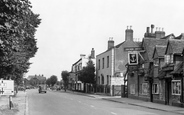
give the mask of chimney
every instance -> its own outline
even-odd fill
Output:
[[[114,44],[113,37],[109,37],[108,44],[108,49],[115,47],[114,46]]]
[[[154,25],[152,23],[151,26],[151,34],[153,34]]]
[[[125,41],[129,40],[132,41],[133,41],[133,30],[130,28],[132,27],[131,25],[129,29],[129,26],[127,26],[127,28],[125,32]]]
[[[163,27],[161,31],[160,28],[157,27],[155,33],[156,38],[161,38],[165,37],[165,32],[163,31]]]
[[[94,48],[92,48],[91,53],[91,58],[94,59],[95,59],[95,52]]]

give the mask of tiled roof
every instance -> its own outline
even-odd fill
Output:
[[[170,34],[166,36],[159,39],[175,39],[175,38],[174,34]]]
[[[165,46],[160,45],[156,45],[156,48],[155,46],[158,56],[160,57],[164,56],[166,48],[166,44]]]
[[[183,62],[179,62],[176,66],[175,69],[169,74],[181,74],[183,67]]]
[[[144,38],[143,40],[144,44],[143,42],[144,46],[144,48],[146,52],[144,53],[147,53],[148,59],[148,61],[153,61],[152,56],[153,56],[153,52],[156,45],[160,45],[165,46],[166,45],[168,40],[166,39],[152,38]]]
[[[170,46],[171,44],[172,52],[169,53],[177,54],[181,54],[183,50],[184,46],[184,40],[178,40],[174,39],[176,40],[170,40],[169,42]]]
[[[157,78],[162,79],[166,76],[166,72],[164,71],[160,71],[157,77]]]
[[[184,33],[183,33],[177,37],[175,37],[175,39],[179,39],[184,40]]]

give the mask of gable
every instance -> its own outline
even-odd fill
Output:
[[[155,47],[153,55],[153,59],[159,58],[158,57],[158,53],[156,49],[156,47]]]
[[[172,53],[173,53],[172,47],[170,41],[169,41],[167,45],[167,47],[165,53],[167,55],[171,54]]]

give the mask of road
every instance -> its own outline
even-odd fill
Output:
[[[38,91],[35,89],[31,90],[27,90],[28,99],[29,115],[178,115],[176,114],[163,111],[155,110],[141,107],[130,105],[119,103],[107,101],[100,98],[95,98],[87,96],[79,95],[78,95],[74,93],[69,93],[62,91],[58,92],[54,91],[48,91],[45,95],[44,93],[40,94],[39,95]]]

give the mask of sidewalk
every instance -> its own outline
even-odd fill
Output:
[[[17,95],[15,96],[17,97],[13,97],[12,100],[13,104],[13,108],[10,109],[9,106],[9,97],[7,96],[1,96],[0,99],[0,115],[27,115],[26,109],[29,109],[25,106],[27,106],[27,97],[26,92],[22,91],[18,91]]]
[[[109,96],[97,93],[98,94],[90,94],[78,92],[74,92],[75,95],[76,94],[88,96],[95,98],[100,98],[104,100],[115,102],[120,103],[132,105],[146,108],[158,110],[170,112],[184,115],[184,108],[172,106],[160,104],[149,102],[144,101],[140,100],[133,99],[127,98],[121,98],[121,96]],[[67,92],[72,93],[74,93],[72,92],[67,90]]]

